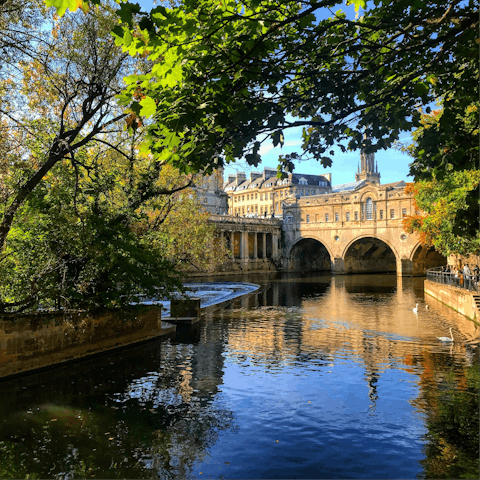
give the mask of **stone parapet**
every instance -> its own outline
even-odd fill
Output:
[[[460,289],[447,285],[436,283],[425,279],[424,288],[425,292],[451,308],[477,323],[480,322],[474,298],[474,293],[466,290]]]

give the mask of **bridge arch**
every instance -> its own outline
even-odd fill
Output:
[[[313,237],[301,237],[294,242],[289,249],[287,257],[288,267],[288,271],[331,271],[333,263],[333,256],[330,250],[325,244],[324,242]]]
[[[424,276],[427,269],[445,265],[447,264],[447,258],[437,251],[432,247],[425,247],[419,242],[414,247],[411,252],[410,260],[412,263],[412,276]]]
[[[366,234],[355,238],[347,244],[342,254],[345,273],[396,273],[397,269],[397,259],[399,259],[399,255],[394,246],[388,240],[376,235],[370,235]]]

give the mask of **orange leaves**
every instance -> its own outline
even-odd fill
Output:
[[[127,129],[131,128],[135,131],[136,130],[143,125],[143,124],[140,117],[138,116],[133,112],[127,116],[125,120]]]

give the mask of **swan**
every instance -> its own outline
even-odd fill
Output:
[[[413,311],[416,315],[418,312],[418,303],[417,302],[415,309],[414,307]]]
[[[450,328],[450,332],[451,338],[449,337],[437,337],[440,341],[445,342],[449,342],[453,343],[454,341],[453,337],[452,328]]]
[[[426,303],[425,309],[428,310],[429,309],[429,305],[427,304]]]

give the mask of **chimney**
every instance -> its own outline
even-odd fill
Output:
[[[328,173],[323,175],[327,180],[329,183],[331,187],[332,184],[332,174],[330,173]]]
[[[262,177],[262,173],[258,172],[251,172],[250,175],[250,181],[252,182],[256,179]]]
[[[236,175],[228,175],[228,179],[227,184],[229,184],[235,181],[236,177]]]
[[[246,174],[243,172],[237,172],[236,175],[236,179],[238,184],[243,183],[246,179]]]
[[[264,168],[263,177],[265,180],[272,177],[276,177],[277,173],[277,171],[278,170],[267,167]]]

